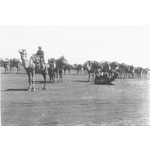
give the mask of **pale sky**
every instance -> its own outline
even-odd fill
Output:
[[[21,58],[17,50],[25,48],[27,50],[28,58],[38,50],[38,46],[42,46],[45,53],[46,62],[48,58],[57,58],[64,55],[70,64],[79,63],[83,64],[85,61],[89,60],[104,61],[102,60],[112,61],[116,61],[120,63],[124,62],[125,63],[130,65],[146,67],[150,67],[150,57],[149,53],[150,47],[150,26],[140,26],[114,25],[106,25],[108,26],[100,25],[91,26],[89,25],[73,25],[75,26],[67,25],[68,26],[58,25],[54,26],[50,25],[36,25],[38,26],[31,25],[27,26],[15,25],[11,25],[7,26],[0,26],[0,58]]]

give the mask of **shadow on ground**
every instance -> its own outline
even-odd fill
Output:
[[[4,90],[7,91],[28,91],[28,89],[6,89],[8,90]]]
[[[18,74],[16,75],[23,74],[27,74],[25,73],[15,73],[17,72],[12,73],[14,72],[10,73],[1,72],[1,74],[8,74],[6,75],[14,74]]]
[[[36,84],[44,84],[44,81],[35,81]],[[45,82],[47,83],[51,83],[53,82],[47,81]]]
[[[97,85],[116,85],[113,83],[103,83],[101,84],[94,84]]]
[[[74,80],[71,82],[91,82],[91,81],[79,80]]]
[[[85,81],[85,80],[73,80],[72,82],[83,82],[83,83],[88,83],[88,82],[90,83],[94,81],[87,81],[87,80]],[[114,83],[102,83],[102,84],[95,84],[95,85],[115,85]],[[93,83],[94,84],[94,83]]]

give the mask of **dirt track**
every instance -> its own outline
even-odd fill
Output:
[[[59,84],[58,83],[52,84],[47,81],[47,90],[43,92],[41,82],[43,79],[41,75],[36,75],[36,92],[27,91],[27,86],[28,86],[26,74],[1,74],[1,124],[4,126],[9,126],[11,125],[16,126],[20,125],[27,126],[25,125],[36,126],[64,126],[68,125],[71,126],[88,125],[93,126],[97,125],[112,126],[121,125],[125,126],[130,125],[150,125],[150,78],[132,79],[118,79],[113,83],[116,85],[96,85],[92,82],[87,82],[87,76],[82,74],[76,75],[74,71],[69,75],[64,75],[64,82]],[[48,75],[47,78],[48,81]]]

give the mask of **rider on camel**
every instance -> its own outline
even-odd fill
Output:
[[[36,54],[38,57],[39,55],[41,68],[45,67],[43,66],[45,62],[44,53],[44,51],[43,51],[41,46],[38,46],[38,50]]]

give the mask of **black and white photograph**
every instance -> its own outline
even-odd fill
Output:
[[[1,124],[5,126],[145,126],[150,125],[150,59],[147,53],[150,48],[150,26],[123,25],[125,26],[113,25],[106,26],[98,25],[93,26],[87,25],[77,26],[61,25],[55,26],[49,25],[45,26],[43,25],[23,26],[1,26],[1,56],[1,103],[2,107],[1,112]]]
[[[0,133],[1,149],[30,150],[38,149],[47,150],[51,149],[80,150],[89,149],[95,150],[99,149],[108,150],[112,149],[119,150],[135,149],[139,150],[143,149],[146,150],[150,149],[149,143],[150,123],[150,40],[150,26],[149,13],[150,15],[149,2],[146,0],[141,1],[129,0],[124,1],[116,0],[108,0],[104,1],[98,0],[78,0],[74,1],[66,0],[61,1],[33,0],[20,1],[18,0],[6,0],[1,2],[0,9],[0,101],[1,108],[0,115]]]

